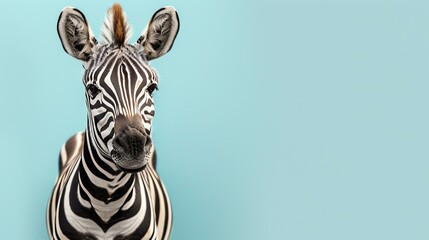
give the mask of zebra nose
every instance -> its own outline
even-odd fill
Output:
[[[113,139],[113,146],[117,153],[129,156],[131,158],[138,158],[144,151],[144,146],[146,146],[147,139],[138,129],[131,127],[127,127]]]
[[[114,128],[115,136],[112,143],[113,147],[112,153],[112,157],[114,161],[117,165],[123,169],[128,170],[140,169],[147,163],[146,156],[150,149],[152,143],[150,137],[146,133],[143,126],[141,116],[136,116],[129,118],[121,115],[116,118]]]

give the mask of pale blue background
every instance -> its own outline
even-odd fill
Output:
[[[200,240],[225,239],[323,239],[330,240],[429,239],[429,12],[429,1],[393,0],[320,1],[314,0],[295,1],[279,0],[249,1],[242,0],[178,1],[170,0],[121,1],[134,28],[134,42],[153,12],[165,5],[175,5],[181,18],[181,29],[175,45],[169,54],[153,63],[161,75],[160,91],[156,93],[155,142],[159,155],[159,171],[169,191],[174,209],[173,240],[192,239]],[[2,2],[1,11],[0,66],[1,78],[0,95],[1,197],[0,230],[2,239],[46,239],[45,207],[57,173],[57,158],[60,147],[69,136],[85,127],[86,113],[81,77],[83,72],[81,64],[63,51],[56,32],[57,17],[64,6],[71,5],[84,11],[97,37],[107,8],[111,5],[111,1],[17,1]]]

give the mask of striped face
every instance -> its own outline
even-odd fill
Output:
[[[144,58],[134,46],[130,45],[125,46],[105,45],[98,50],[84,66],[86,68],[83,80],[86,90],[86,98],[88,110],[88,129],[103,155],[110,155],[115,163],[121,168],[128,170],[140,170],[148,161],[151,145],[151,126],[155,111],[152,93],[157,88],[158,78],[156,72],[148,65]]]
[[[146,165],[152,148],[151,131],[152,118],[154,117],[154,105],[152,94],[157,87],[158,79],[156,72],[149,66],[148,62],[162,56],[171,49],[179,29],[179,20],[175,9],[171,7],[162,8],[154,14],[139,39],[134,45],[128,44],[131,34],[130,27],[120,6],[116,3],[109,11],[103,26],[103,43],[98,43],[94,38],[86,19],[82,12],[73,8],[65,8],[58,19],[58,31],[64,50],[69,54],[82,61],[85,69],[83,80],[86,90],[86,98],[88,110],[88,131],[91,143],[96,147],[99,156],[112,161],[121,169],[127,171],[138,171]]]

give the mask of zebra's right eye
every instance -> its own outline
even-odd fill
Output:
[[[91,98],[94,98],[100,91],[98,87],[94,84],[88,84],[87,86],[87,90]]]

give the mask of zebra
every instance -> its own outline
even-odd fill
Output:
[[[163,183],[156,171],[156,155],[151,136],[151,124],[155,113],[152,93],[157,90],[158,74],[148,63],[170,51],[179,30],[179,17],[174,7],[164,7],[155,12],[142,34],[134,45],[128,43],[131,36],[131,28],[120,5],[115,3],[109,10],[102,27],[102,40],[100,44],[95,38],[83,13],[76,8],[66,7],[60,14],[57,25],[58,34],[65,52],[82,62],[84,69],[83,83],[86,89],[87,121],[86,130],[73,135],[61,148],[59,160],[59,175],[49,200],[46,216],[49,239],[109,239],[113,240],[126,239],[170,239],[172,225],[172,211],[170,201]]]

